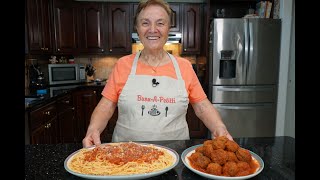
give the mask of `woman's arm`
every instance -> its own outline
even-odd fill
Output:
[[[95,108],[91,116],[90,124],[89,124],[86,135],[82,142],[84,147],[89,147],[89,146],[101,144],[100,135],[106,127],[109,120],[112,116],[115,110],[117,104],[102,96],[102,97],[98,104]]]
[[[205,125],[211,132],[212,138],[220,136],[227,136],[228,139],[233,140],[232,136],[229,133],[224,123],[223,122],[219,113],[214,107],[212,103],[207,98],[199,102],[191,104],[198,118],[202,120],[202,121]]]

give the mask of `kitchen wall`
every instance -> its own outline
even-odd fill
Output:
[[[280,6],[280,17],[282,20],[282,25],[281,48],[280,62],[279,83],[277,113],[276,136],[286,136],[295,137],[295,74],[295,26],[295,0],[290,1],[284,0],[279,0]]]
[[[111,72],[113,67],[119,58],[120,58],[125,55],[111,56],[104,56],[98,55],[100,56],[76,56],[75,59],[75,63],[86,64],[87,64],[91,63],[96,70],[93,76],[89,77],[87,77],[88,81],[91,81],[95,79],[108,79],[109,75]],[[204,78],[205,75],[206,57],[201,57],[194,55],[184,55],[181,57],[183,57],[189,60],[192,64],[196,65],[196,69],[195,69],[198,74],[199,78]],[[181,45],[177,44],[169,44],[164,47],[165,50],[176,56],[181,56],[181,50]],[[133,44],[132,47],[132,52],[134,53],[142,49],[144,49],[143,48],[142,44]],[[199,79],[201,80],[199,81],[203,80],[205,79]]]

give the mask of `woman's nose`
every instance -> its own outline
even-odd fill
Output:
[[[150,29],[151,32],[155,32],[157,29],[156,24],[151,24]]]

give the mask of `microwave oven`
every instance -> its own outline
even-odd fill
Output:
[[[48,70],[47,68],[48,76],[48,81],[49,85],[71,84],[76,83],[86,82],[86,77],[85,66],[81,64],[48,64]]]

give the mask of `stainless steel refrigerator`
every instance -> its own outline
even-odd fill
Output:
[[[218,18],[212,20],[211,31],[209,66],[209,93],[208,97],[220,113],[228,129],[233,137],[268,137],[275,136],[276,115],[279,67],[280,49],[281,20],[277,19],[251,18]]]

